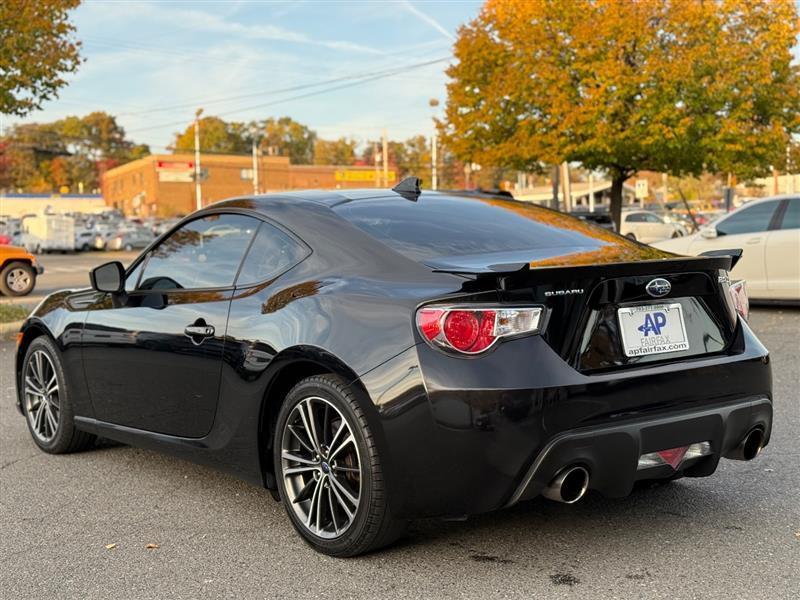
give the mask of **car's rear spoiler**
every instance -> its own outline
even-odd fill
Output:
[[[719,249],[717,250],[710,250],[702,253],[698,256],[718,257],[725,256],[730,257],[731,261],[730,269],[733,269],[743,255],[743,249]]]
[[[609,277],[632,275],[652,275],[662,273],[667,273],[717,269],[731,270],[741,256],[741,250],[720,250],[693,257],[671,256],[660,259],[581,264],[570,264],[568,260],[561,264],[548,264],[539,266],[535,262],[492,262],[489,254],[483,262],[472,256],[459,261],[459,257],[449,257],[424,260],[424,264],[436,272],[483,278],[501,277],[515,275],[523,275],[529,272],[543,274],[557,271],[561,276],[567,271],[575,271],[577,275],[582,274]]]

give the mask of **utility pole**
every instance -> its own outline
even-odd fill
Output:
[[[380,160],[378,146],[378,142],[373,142],[373,159],[375,171],[374,182],[375,188],[380,187],[380,170],[379,166],[380,164]]]
[[[252,159],[253,181],[253,191],[254,195],[258,195],[260,193],[259,184],[258,153],[258,146],[255,135],[253,135],[252,142]]]
[[[552,190],[551,207],[554,211],[559,209],[559,189],[560,167],[557,163],[552,166]]]
[[[200,210],[203,206],[202,201],[202,194],[200,176],[201,172],[200,165],[200,117],[203,111],[203,108],[198,108],[195,115],[194,130],[195,152],[195,170],[196,204],[196,210]]]
[[[572,208],[571,185],[569,166],[568,162],[565,161],[561,166],[562,170],[562,182],[563,190],[564,212],[571,212]]]
[[[429,99],[429,106],[432,112],[433,127],[431,156],[431,186],[434,191],[438,189],[437,151],[438,141],[438,134],[436,120],[436,112],[439,105],[439,101],[436,97]]]
[[[382,129],[382,155],[383,177],[384,186],[389,187],[388,162],[388,143],[386,129]]]
[[[593,171],[590,171],[589,176],[589,211],[593,214],[595,210],[594,187],[594,175]]]
[[[434,191],[438,189],[437,157],[437,148],[438,138],[436,130],[434,130],[432,141],[432,147],[431,154],[432,166],[431,164],[432,171],[431,186]]]

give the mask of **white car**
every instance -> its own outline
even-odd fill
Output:
[[[784,301],[800,301],[800,196],[786,195],[753,201],[705,226],[697,233],[682,238],[667,240],[652,245],[658,248],[684,255],[697,255],[711,250],[728,249],[743,249],[742,257],[732,272],[733,278],[746,280],[749,298],[754,299]]]
[[[622,212],[620,233],[629,238],[644,243],[648,243],[682,236],[685,232],[682,226],[667,222],[654,212],[643,210],[632,210]]]

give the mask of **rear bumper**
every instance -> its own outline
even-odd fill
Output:
[[[767,442],[770,436],[772,421],[772,402],[766,398],[756,398],[683,414],[671,415],[654,419],[636,420],[612,427],[597,427],[567,432],[552,439],[538,455],[508,501],[507,506],[537,496],[565,465],[582,465],[589,471],[590,487],[609,497],[621,497],[629,494],[636,480],[670,477],[679,471],[688,476],[708,476],[714,472],[721,457],[731,455],[748,432],[757,427],[763,429]],[[712,453],[674,468],[668,465],[637,470],[638,459],[643,454],[692,444],[698,442],[710,442]]]
[[[491,511],[537,495],[563,467],[578,463],[588,467],[591,488],[609,496],[625,496],[637,479],[666,478],[676,473],[668,466],[636,471],[641,454],[709,441],[713,453],[678,466],[688,476],[706,476],[714,472],[721,457],[728,455],[753,427],[762,427],[768,444],[772,423],[772,377],[768,352],[745,324],[738,330],[737,354],[705,357],[599,375],[583,375],[568,365],[536,336],[500,345],[495,353],[479,360],[450,359],[424,345],[415,346],[360,378],[376,409],[373,414],[393,514],[404,517],[468,515]]]

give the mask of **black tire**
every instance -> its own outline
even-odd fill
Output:
[[[124,251],[129,252],[130,252],[133,250],[133,246],[130,244],[126,244],[124,247]]]
[[[22,404],[31,437],[38,447],[46,453],[55,454],[60,454],[80,451],[88,448],[94,444],[96,437],[92,434],[76,429],[74,423],[74,414],[67,387],[59,352],[52,341],[44,335],[33,340],[27,350],[22,369],[21,388]],[[34,399],[26,393],[26,377],[30,361],[35,359],[35,355],[40,352],[46,354],[54,368],[58,387],[58,417],[54,435],[48,440],[44,440],[35,432],[30,412]]]
[[[36,274],[33,268],[28,263],[17,261],[13,261],[4,267],[0,273],[0,292],[7,296],[24,296],[28,294],[35,288],[36,280]],[[18,274],[22,274],[28,280],[22,288],[15,286],[11,280],[21,281]]]
[[[335,557],[351,557],[380,548],[393,542],[404,532],[405,523],[392,517],[388,506],[386,489],[378,450],[364,414],[353,392],[342,378],[332,375],[318,375],[302,380],[288,394],[278,414],[273,452],[274,466],[280,494],[287,513],[294,527],[307,543],[317,551]],[[310,530],[301,520],[290,498],[283,472],[282,442],[290,417],[301,402],[311,398],[319,398],[333,406],[346,421],[355,441],[360,464],[359,503],[345,530],[337,537],[321,537]]]
[[[679,231],[674,231],[671,236],[672,239],[675,239],[683,236],[682,235]]]
[[[636,237],[635,234],[631,233],[627,233],[626,235],[625,233],[625,237],[633,241],[636,241]]]

